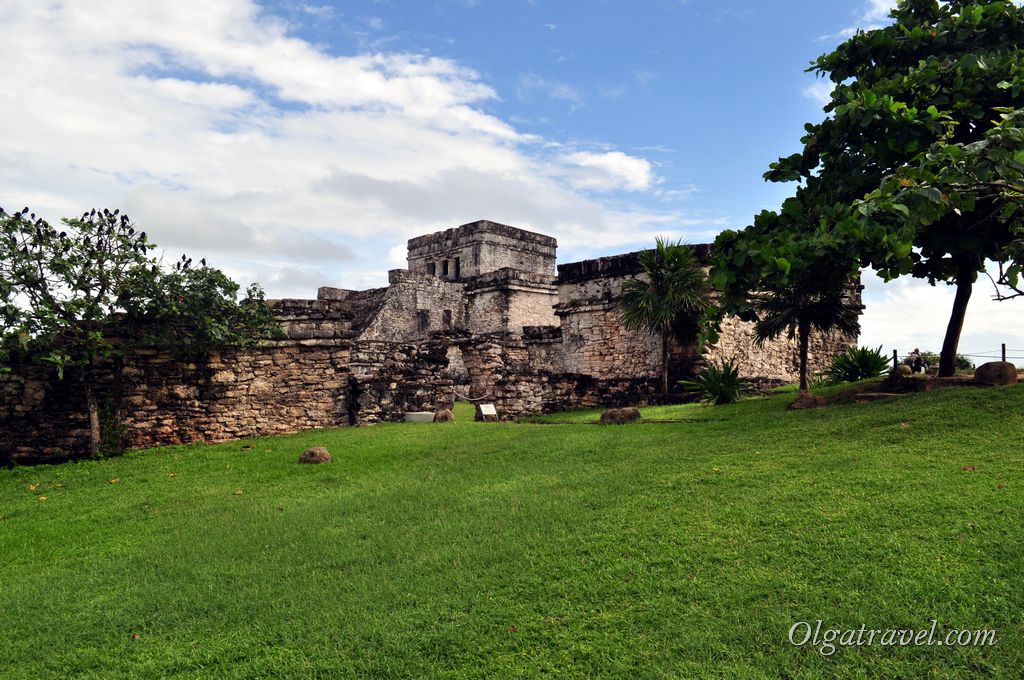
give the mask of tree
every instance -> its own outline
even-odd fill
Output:
[[[660,336],[661,342],[661,383],[663,396],[669,393],[668,373],[669,346],[672,338],[678,331],[703,315],[709,306],[707,280],[703,269],[697,261],[693,248],[680,242],[673,242],[658,236],[654,249],[638,253],[642,273],[640,277],[624,282],[621,313],[623,325],[628,329]]]
[[[858,318],[859,310],[855,309],[844,296],[842,290],[819,290],[816,285],[805,287],[797,283],[787,288],[769,293],[755,300],[754,307],[759,316],[754,327],[755,341],[760,345],[769,340],[773,340],[785,333],[790,340],[796,338],[798,342],[800,379],[799,386],[801,391],[809,390],[808,356],[810,334],[814,331],[825,333],[834,330],[847,334],[857,335],[860,329]]]
[[[798,341],[800,390],[809,390],[808,358],[810,333],[834,331],[854,335],[859,334],[859,308],[853,305],[848,297],[849,287],[856,279],[858,267],[846,243],[831,238],[825,226],[833,221],[828,210],[803,203],[807,193],[785,200],[782,212],[764,211],[744,231],[723,231],[715,241],[711,281],[721,292],[720,311],[754,323],[755,340],[759,345],[783,335]],[[818,210],[816,222],[808,217],[813,210]]]
[[[92,211],[77,219],[62,219],[64,229],[59,230],[26,209],[9,215],[0,209],[0,305],[0,346],[52,365],[62,381],[69,373],[79,383],[90,425],[90,455],[99,453],[102,437],[97,389],[101,372],[110,362],[116,366],[140,346],[176,351],[184,350],[197,354],[221,347],[254,345],[275,328],[259,287],[249,288],[249,298],[238,303],[234,297],[239,287],[218,271],[204,265],[195,269],[185,256],[167,272],[149,253],[156,247],[119,211]]]
[[[980,195],[927,224],[908,225],[889,214],[869,225],[870,210],[852,215],[856,202],[879,188],[884,178],[915,162],[918,154],[939,142],[966,146],[981,140],[989,120],[1000,107],[1020,108],[1024,76],[1024,9],[1009,0],[901,0],[891,15],[894,24],[880,29],[858,33],[813,64],[812,69],[836,83],[826,110],[829,115],[822,123],[806,126],[802,152],[776,162],[766,177],[774,181],[804,180],[807,189],[850,210],[849,218],[826,225],[832,238],[856,244],[861,265],[875,267],[885,279],[908,274],[934,283],[942,281],[956,286],[957,292],[947,328],[940,363],[940,375],[952,374],[962,326],[973,284],[988,259],[996,259],[1013,237],[1005,220],[1000,220],[1000,201]]]
[[[1024,109],[1001,111],[981,141],[968,144],[940,141],[916,157],[914,162],[886,178],[878,189],[867,196],[858,206],[860,214],[867,215],[866,226],[883,220],[887,212],[904,227],[915,231],[928,229],[934,223],[950,216],[973,212],[979,202],[999,206],[997,219],[1006,229],[998,244],[1001,249],[992,255],[998,266],[998,276],[993,278],[996,300],[1006,300],[1024,296],[1020,281],[1024,255],[1024,171]],[[921,256],[913,251],[909,256],[912,266]]]

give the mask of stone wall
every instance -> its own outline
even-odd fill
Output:
[[[95,386],[109,425],[115,412],[124,430],[123,445],[133,447],[204,441],[213,442],[348,424],[350,419],[347,395],[350,348],[330,340],[277,340],[255,351],[227,352],[198,363],[177,360],[162,354],[142,351],[118,372],[113,365],[106,366]],[[78,457],[87,453],[88,425],[81,385],[69,375],[62,381],[46,366],[22,366],[0,381],[0,456],[22,462]]]
[[[642,276],[637,252],[559,266],[558,282],[559,300],[556,312],[561,322],[562,352],[553,354],[555,370],[592,376],[603,380],[657,376],[661,373],[660,339],[652,335],[626,330],[621,323],[621,300],[624,282]],[[792,382],[799,378],[799,356],[797,342],[784,337],[758,347],[753,338],[753,324],[729,316],[723,321],[719,342],[706,350],[705,358],[709,361],[736,359],[743,377],[770,382]],[[856,343],[857,337],[814,333],[811,338],[809,356],[811,372],[823,371],[829,365],[831,357]],[[673,383],[698,369],[700,358],[693,347],[685,347],[672,340],[670,344],[670,379]],[[853,305],[861,306],[861,287],[859,283],[850,285],[847,295]],[[709,246],[695,246],[698,261],[707,263],[710,257]]]
[[[359,335],[360,340],[406,343],[425,339],[435,332],[466,332],[468,326],[466,297],[464,284],[444,281],[435,277],[403,270],[392,270],[389,274],[389,286],[379,304],[365,323]]]
[[[785,338],[759,346],[754,342],[753,323],[742,321],[734,317],[723,319],[720,340],[716,345],[708,347],[704,357],[710,362],[735,359],[743,376],[781,383],[795,382],[799,380],[799,354],[797,342]],[[834,333],[824,335],[814,332],[810,336],[808,356],[809,371],[811,375],[829,368],[833,356],[856,344],[858,338]]]
[[[604,380],[593,376],[552,371],[543,364],[535,363],[539,352],[552,352],[558,340],[552,329],[528,329],[527,338],[513,335],[493,334],[463,339],[460,344],[461,354],[469,376],[471,397],[484,398],[494,403],[501,417],[507,420],[531,414],[601,406],[644,405],[658,392],[657,380],[645,377]]]
[[[433,275],[450,280],[469,278],[506,268],[550,276],[554,275],[556,240],[548,236],[485,220],[481,220],[458,227],[411,239],[408,243],[408,270],[414,272],[428,274],[433,268]],[[455,259],[459,261],[457,278]],[[443,273],[446,262],[448,274]]]
[[[128,448],[192,442],[212,442],[322,428],[401,420],[405,411],[451,407],[454,381],[448,371],[448,344],[443,339],[404,344],[354,340],[346,320],[333,327],[318,315],[338,311],[323,301],[282,301],[272,302],[287,338],[266,342],[260,348],[219,353],[201,361],[185,361],[151,351],[140,351],[122,366],[108,364],[101,369],[96,388],[108,435],[116,433],[115,422],[124,430],[119,441]],[[82,387],[71,375],[60,381],[49,366],[14,363],[12,373],[0,377],[0,460],[24,463],[55,462],[87,454],[89,431]]]
[[[401,421],[407,411],[434,411],[451,408],[454,400],[454,381],[448,373],[448,343],[441,339],[436,338],[420,344],[402,345],[385,342],[359,342],[353,350],[349,367],[352,375],[350,397],[354,403],[352,425],[366,425],[388,421],[392,422]]]
[[[468,312],[468,327],[473,333],[482,334],[500,332],[521,333],[524,326],[545,325],[557,323],[554,308],[557,301],[557,289],[554,284],[554,278],[504,268],[478,277],[466,283],[465,288]]]

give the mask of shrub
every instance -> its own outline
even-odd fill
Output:
[[[845,353],[832,357],[831,366],[825,371],[829,381],[833,383],[850,382],[877,377],[887,372],[889,368],[889,360],[882,353],[882,347],[880,346],[876,349],[857,347],[850,347]]]
[[[698,395],[701,401],[717,405],[729,404],[737,401],[747,386],[746,381],[739,376],[739,368],[735,359],[728,360],[722,359],[719,364],[709,363],[705,370],[693,378],[679,381],[679,385],[687,391]]]

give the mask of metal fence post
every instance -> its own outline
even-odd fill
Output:
[[[898,368],[898,350],[894,349],[893,352],[893,367],[894,369]]]

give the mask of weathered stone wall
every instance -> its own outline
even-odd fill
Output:
[[[555,370],[588,375],[603,379],[652,377],[660,374],[660,339],[649,334],[628,331],[621,325],[621,300],[624,282],[641,276],[637,252],[560,266],[558,279],[559,301],[556,312],[560,319],[563,343],[560,364],[555,363]],[[723,321],[719,343],[706,351],[705,358],[710,361],[737,359],[743,377],[791,383],[799,378],[799,356],[797,342],[784,337],[758,346],[753,339],[753,324],[730,316]],[[857,338],[833,334],[812,334],[809,355],[811,371],[816,372],[828,367],[831,357],[856,343]],[[693,347],[683,347],[674,341],[670,345],[670,378],[673,382],[697,369],[699,359]],[[850,286],[848,296],[853,304],[861,305],[860,283]],[[698,261],[707,262],[710,256],[709,246],[696,246]]]
[[[734,317],[723,319],[720,340],[716,345],[708,347],[705,356],[708,362],[736,359],[743,376],[765,379],[782,383],[794,382],[799,379],[799,352],[797,342],[784,338],[759,346],[754,342],[753,323],[742,321]],[[825,335],[815,332],[810,335],[808,358],[809,371],[811,375],[828,368],[834,355],[841,353],[857,342],[857,338],[836,333]]]
[[[466,291],[468,311],[468,329],[477,334],[500,332],[521,333],[524,326],[556,324],[557,320],[553,308],[557,300],[557,292],[553,277],[536,275],[505,268],[476,278],[466,283]]]
[[[504,268],[508,268],[550,276],[554,275],[556,240],[547,236],[488,221],[484,220],[408,240],[408,270],[414,272],[428,274],[433,264],[433,275],[457,281],[455,259],[459,260],[458,272],[461,279],[474,277]],[[445,262],[449,273],[443,273]]]
[[[448,372],[447,341],[431,340],[405,344],[356,340],[350,300],[274,300],[270,302],[285,337],[264,343],[260,348],[219,353],[201,361],[185,361],[151,351],[140,351],[119,367],[113,364],[102,367],[95,388],[109,425],[116,420],[123,429],[122,444],[133,447],[201,441],[219,441],[336,426],[400,420],[405,410],[430,410],[452,404],[452,377]],[[0,461],[35,462],[80,457],[86,453],[89,433],[82,386],[70,375],[62,382],[48,366],[14,364],[12,373],[0,377]]]
[[[623,255],[559,266],[558,291],[560,300],[555,312],[560,317],[563,341],[562,362],[558,368],[564,372],[584,374],[605,380],[659,377],[661,369],[661,338],[650,334],[628,330],[621,324],[621,300],[625,282],[639,277],[640,267],[636,252]],[[670,361],[673,377],[678,378],[690,368],[693,354],[673,341],[670,345],[670,354],[676,361]]]
[[[401,421],[406,411],[435,411],[452,407],[454,380],[447,374],[448,362],[448,344],[442,339],[435,339],[427,342],[409,345],[398,345],[386,342],[359,342],[352,351],[350,369],[352,374],[350,398],[354,403],[352,425],[366,425],[384,421]]]
[[[101,405],[108,414],[118,413],[126,447],[134,447],[202,441],[219,441],[349,424],[349,407],[347,399],[349,347],[330,340],[279,340],[255,351],[227,352],[198,363],[182,361],[151,352],[141,352],[117,372],[112,365],[104,368],[96,385]],[[87,452],[88,424],[81,385],[70,376],[60,381],[49,367],[23,366],[0,382],[0,456],[23,462],[79,457]]]
[[[402,270],[392,270],[389,274],[390,285],[376,309],[359,334],[360,340],[406,343],[425,339],[435,332],[465,332],[467,328],[467,307],[464,284],[444,281],[435,277]]]
[[[495,334],[464,339],[460,345],[464,363],[470,378],[471,397],[488,399],[493,402],[503,419],[512,419],[530,414],[600,406],[644,405],[657,390],[656,380],[644,377],[603,380],[592,376],[553,371],[541,364],[536,364],[537,351],[549,352],[558,338],[552,329],[528,329],[529,340],[522,336]]]

